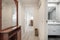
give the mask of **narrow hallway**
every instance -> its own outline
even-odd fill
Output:
[[[34,28],[32,27],[28,27],[25,32],[25,39],[23,40],[40,40],[38,39],[40,38],[35,36]]]

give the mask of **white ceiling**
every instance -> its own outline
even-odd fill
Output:
[[[48,2],[59,2],[60,0],[48,0]]]
[[[60,0],[48,0],[48,2],[60,2]]]
[[[21,2],[23,2],[25,4],[35,4],[39,2],[39,0],[21,0]]]

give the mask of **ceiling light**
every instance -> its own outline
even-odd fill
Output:
[[[48,7],[56,7],[56,4],[48,4]]]

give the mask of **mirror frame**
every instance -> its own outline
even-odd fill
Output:
[[[18,27],[18,0],[12,0],[15,2],[16,8],[16,25],[14,26],[9,27],[9,28],[3,29],[3,30],[7,30],[7,29],[15,27]],[[2,31],[2,6],[2,0],[0,0],[0,31]]]
[[[17,15],[16,13],[17,19],[16,27],[17,25],[18,27],[18,2],[19,1],[15,0],[14,1],[16,5]]]
[[[2,0],[0,0],[0,29],[1,31],[2,21]]]

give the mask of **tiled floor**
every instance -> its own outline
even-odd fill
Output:
[[[49,37],[48,40],[60,40],[60,37]]]
[[[60,40],[60,38],[50,38],[47,40]]]

